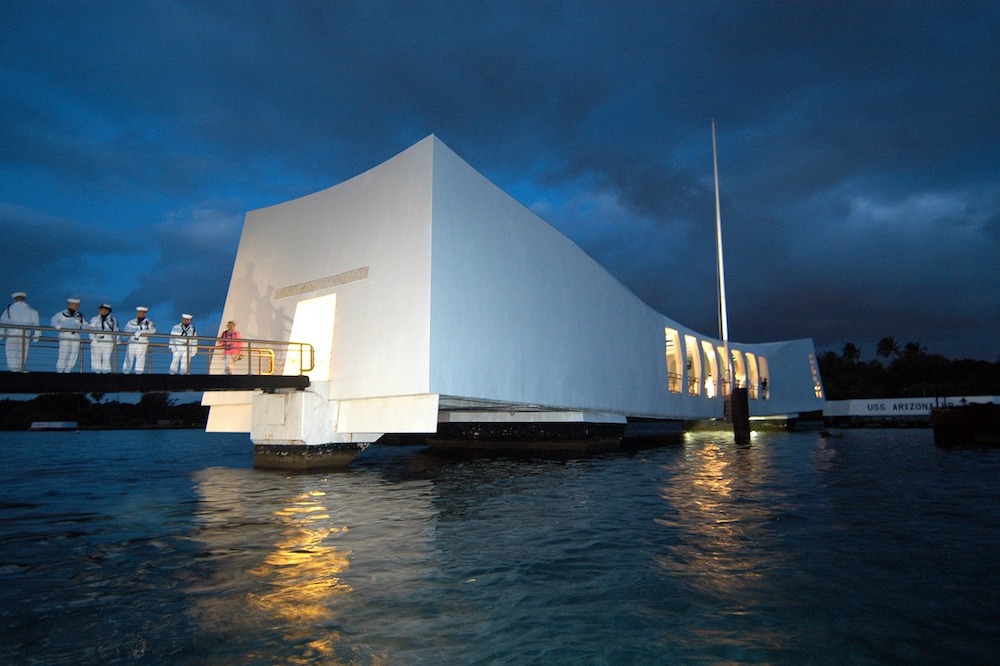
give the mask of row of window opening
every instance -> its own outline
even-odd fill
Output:
[[[665,327],[665,334],[668,389],[671,393],[682,393],[685,386],[689,395],[713,398],[721,393],[724,397],[730,393],[730,382],[726,380],[725,346],[714,346],[710,341],[698,340],[694,335],[684,334],[682,343],[679,331]],[[767,399],[769,395],[769,371],[766,357],[735,349],[729,349],[732,360],[732,380],[738,388],[747,388],[749,399]]]

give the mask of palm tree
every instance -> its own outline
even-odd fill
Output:
[[[878,341],[876,348],[876,352],[878,356],[888,359],[890,356],[894,356],[898,357],[900,354],[900,345],[893,337],[887,336]]]
[[[911,359],[914,359],[926,356],[927,352],[926,348],[916,342],[908,342],[904,345],[901,356]]]
[[[857,362],[861,354],[861,348],[851,342],[849,342],[844,345],[842,352],[842,357],[846,363],[853,363]]]

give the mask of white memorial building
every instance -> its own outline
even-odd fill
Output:
[[[724,343],[684,326],[651,309],[560,232],[481,175],[433,135],[385,162],[332,188],[246,214],[222,320],[235,320],[245,338],[311,342],[317,357],[307,390],[281,393],[205,393],[204,403],[211,406],[208,431],[250,432],[257,464],[297,467],[342,463],[385,434],[433,434],[458,424],[499,432],[503,426],[623,425],[630,420],[692,420],[721,418],[727,389]],[[811,339],[759,344],[730,343],[732,382],[748,388],[750,416],[790,415],[823,409],[824,399]]]

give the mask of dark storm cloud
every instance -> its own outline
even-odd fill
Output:
[[[55,291],[54,301],[62,300],[64,291],[72,291],[81,276],[87,276],[89,282],[110,281],[115,279],[114,268],[105,261],[108,256],[137,253],[142,245],[129,239],[107,234],[105,229],[84,225],[77,221],[56,218],[27,209],[0,204],[0,247],[4,247],[4,259],[0,264],[0,284],[31,291],[36,299]]]
[[[994,3],[584,2],[160,2],[6,2],[0,22],[0,204],[7,224],[48,258],[61,232],[88,258],[102,241],[123,244],[109,255],[123,280],[116,295],[179,310],[219,311],[244,211],[330,186],[376,164],[433,132],[478,169],[556,225],[654,308],[705,333],[715,333],[714,202],[709,121],[718,118],[720,171],[733,337],[750,341],[806,336],[836,348],[849,339],[868,347],[881,335],[918,339],[936,352],[997,357],[1000,320],[995,274],[1000,213],[1000,6]],[[26,262],[4,269],[4,283],[45,273]],[[35,227],[17,216],[49,220]]]
[[[236,251],[234,238],[238,239],[242,217],[216,209],[194,211],[189,218],[170,217],[149,231],[148,238],[155,255],[138,275],[135,283],[124,297],[122,302],[134,305],[156,306],[159,324],[163,325],[170,316],[178,320],[182,311],[195,314],[200,332],[216,334]]]
[[[0,206],[0,245],[17,250],[9,252],[0,266],[0,283],[14,290],[28,290],[31,303],[43,314],[58,310],[69,296],[81,297],[83,312],[94,313],[98,302],[112,302],[117,312],[129,312],[136,304],[158,305],[165,315],[190,310],[217,324],[229,279],[242,217],[219,210],[198,210],[184,220],[171,217],[141,234],[109,233],[106,228],[53,218],[27,210]]]

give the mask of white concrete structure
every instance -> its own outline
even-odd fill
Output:
[[[206,394],[205,403],[211,405],[209,431],[248,431],[257,445],[372,442],[384,433],[435,433],[440,423],[463,421],[625,422],[626,418],[697,419],[720,417],[724,409],[715,384],[725,373],[721,342],[693,331],[650,309],[565,236],[478,173],[432,135],[379,166],[327,190],[247,214],[222,320],[236,320],[245,337],[309,342],[317,347],[317,362],[310,390],[299,394]],[[749,387],[751,416],[821,410],[824,402],[811,339],[765,344],[731,344],[734,380]]]

